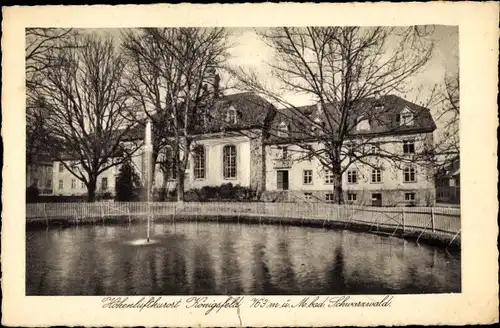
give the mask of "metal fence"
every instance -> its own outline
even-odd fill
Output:
[[[182,216],[197,217],[201,220],[205,217],[222,216],[272,218],[278,218],[290,220],[311,220],[328,222],[333,221],[347,226],[351,224],[367,225],[379,228],[399,229],[403,231],[425,231],[444,234],[459,235],[461,227],[460,208],[432,207],[373,207],[350,205],[340,205],[325,203],[236,203],[209,202],[205,203],[189,202],[182,203],[170,202],[96,202],[94,203],[44,203],[26,204],[26,218],[28,222],[32,221],[69,220],[88,220],[97,218],[120,217],[145,217],[149,216],[158,217]]]

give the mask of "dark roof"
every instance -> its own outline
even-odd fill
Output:
[[[435,130],[436,126],[428,108],[420,106],[395,95],[388,95],[378,98],[380,99],[370,98],[357,102],[349,113],[347,128],[347,137],[353,137],[359,135],[382,135],[401,134],[423,132],[431,132]],[[274,132],[268,142],[286,142],[287,140],[276,135],[280,125],[284,122],[288,125],[289,136],[288,140],[307,139],[313,137],[312,130],[315,125],[320,130],[319,126],[313,122],[319,117],[321,123],[326,125],[324,130],[328,132],[338,131],[338,123],[340,120],[340,112],[335,104],[327,104],[320,114],[317,104],[299,107],[280,109],[273,122],[272,129]],[[400,114],[405,108],[409,109],[413,115],[413,124],[408,126],[404,125],[400,125]],[[360,118],[368,119],[370,125],[370,129],[365,131],[355,131],[356,124]]]
[[[263,128],[266,124],[270,124],[276,112],[275,107],[266,100],[254,93],[250,92],[220,96],[210,108],[206,108],[200,113],[200,117],[191,128],[191,134],[201,134],[218,132],[223,131],[239,130],[255,128]],[[144,137],[145,119],[130,130],[128,140],[136,140]],[[237,119],[237,123],[230,122],[226,122],[227,112],[232,106],[236,111]],[[161,119],[156,120],[154,115],[152,117],[153,129],[161,130],[164,126],[155,126],[155,124],[163,125]],[[158,135],[154,130],[152,135]]]

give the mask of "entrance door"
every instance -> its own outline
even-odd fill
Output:
[[[287,170],[278,170],[277,173],[277,188],[280,190],[288,190],[289,188],[289,171]]]
[[[380,193],[373,193],[372,196],[372,206],[382,206],[382,194]]]

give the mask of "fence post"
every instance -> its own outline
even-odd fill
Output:
[[[431,207],[431,219],[432,231],[435,232],[435,222],[434,207]]]
[[[403,231],[404,233],[406,229],[405,228],[405,209],[406,208],[402,207],[402,221]]]

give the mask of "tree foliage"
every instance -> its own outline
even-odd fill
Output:
[[[118,201],[133,201],[138,199],[140,195],[141,189],[141,182],[139,176],[132,165],[131,161],[127,160],[121,165],[119,173],[116,180],[115,189],[115,199]]]

